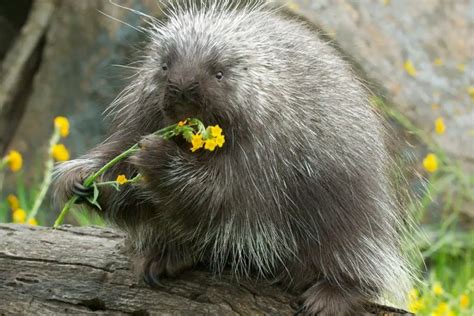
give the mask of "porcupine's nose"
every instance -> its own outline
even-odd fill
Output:
[[[169,97],[173,99],[179,105],[187,105],[197,103],[199,99],[199,82],[190,77],[190,80],[184,80],[184,78],[179,80],[174,81],[170,79],[168,82],[168,91]]]
[[[182,120],[189,117],[195,117],[200,116],[203,108],[203,98],[201,86],[201,72],[200,68],[191,63],[183,62],[176,62],[169,68],[167,85],[165,97],[165,104],[164,108],[167,114],[175,119]]]
[[[174,99],[176,105],[185,107],[188,106],[197,106],[199,102],[199,87],[200,85],[198,75],[197,76],[198,70],[193,66],[185,63],[180,65],[177,65],[171,69],[168,79],[168,88],[169,96]]]

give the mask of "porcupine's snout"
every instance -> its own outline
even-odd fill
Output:
[[[194,117],[199,116],[199,114],[202,109],[203,98],[201,90],[202,85],[199,77],[194,69],[181,69],[181,68],[169,74],[166,90],[164,110],[172,117],[179,120],[189,117]]]

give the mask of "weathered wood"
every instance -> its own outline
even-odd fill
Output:
[[[41,56],[41,40],[44,36],[55,8],[55,2],[52,0],[38,0],[33,3],[31,12],[27,20],[15,42],[8,52],[0,67],[0,155],[2,154],[15,131],[22,114],[24,105],[29,94],[28,91]]]
[[[121,251],[123,236],[110,229],[90,227],[82,228],[64,226],[56,230],[49,228],[10,224],[0,224],[0,315],[23,314],[31,315],[36,314],[80,314],[119,315],[123,314],[146,315],[291,315],[295,312],[292,307],[294,297],[263,282],[242,281],[238,284],[230,275],[225,274],[219,278],[203,271],[190,271],[175,279],[163,279],[161,289],[151,289],[141,282],[130,268],[130,259]],[[382,315],[411,315],[404,312],[383,312],[377,306],[375,314]]]

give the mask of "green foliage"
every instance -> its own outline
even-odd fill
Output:
[[[424,260],[419,262],[420,276],[421,282],[417,284],[410,296],[410,309],[418,315],[440,316],[463,315],[473,315],[472,298],[474,287],[474,277],[472,273],[474,242],[474,232],[468,216],[463,211],[474,206],[474,175],[466,173],[457,161],[453,161],[429,134],[419,128],[405,116],[395,110],[394,106],[389,106],[381,99],[376,97],[372,100],[374,105],[380,109],[382,113],[426,147],[426,151],[435,155],[439,161],[439,165],[434,172],[426,172],[426,184],[420,198],[412,203],[411,210],[417,223],[421,223],[422,232],[416,241]]]

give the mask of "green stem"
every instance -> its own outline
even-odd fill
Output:
[[[36,217],[40,207],[43,202],[52,181],[52,177],[54,166],[54,159],[51,155],[52,147],[57,144],[60,138],[60,133],[56,128],[50,140],[48,150],[48,158],[46,162],[44,175],[42,184],[41,184],[39,192],[36,197],[32,208],[27,217],[27,221],[31,219]]]
[[[4,178],[4,174],[5,173],[1,172],[1,167],[0,170],[0,197],[1,197],[3,189]]]
[[[109,162],[101,168],[95,173],[88,177],[84,182],[84,186],[88,187],[92,185],[95,180],[102,175],[113,166],[139,150],[138,144],[135,144],[127,150],[116,157]],[[62,224],[65,216],[69,210],[74,204],[78,198],[77,196],[72,196],[67,202],[64,206],[60,214],[56,220],[53,226],[55,228]]]
[[[6,157],[0,160],[0,171],[4,169],[8,162],[8,160]]]
[[[117,181],[104,181],[106,182],[102,182],[96,183],[97,188],[98,187],[101,187],[106,186],[119,184],[118,183]]]
[[[125,159],[140,150],[139,146],[140,145],[136,144],[131,147],[110,161],[96,172],[88,177],[84,182],[84,186],[89,187],[94,183],[96,179],[102,175],[113,166],[119,162]],[[69,210],[74,204],[78,198],[77,196],[71,197],[64,206],[60,214],[56,220],[53,227],[56,228],[61,225],[63,221],[65,216]],[[175,124],[164,128],[154,133],[156,135],[168,139],[172,137],[177,135],[177,125]],[[204,126],[198,119],[192,119],[193,123],[198,126],[201,130]],[[139,180],[139,175],[128,182],[135,182]],[[111,183],[116,182],[114,181],[110,181]]]
[[[56,220],[53,226],[55,228],[62,224],[63,221],[65,216],[70,208],[72,207],[77,200],[78,198],[77,196],[73,196],[72,198],[67,201],[62,210],[60,214]]]
[[[120,185],[131,184],[138,182],[141,178],[141,176],[139,173],[138,175],[131,179],[127,180],[128,181],[123,184],[120,184],[116,181],[108,181],[96,183],[96,186],[100,187],[102,186],[117,185],[122,186]]]
[[[2,172],[5,166],[7,165],[8,161],[6,158],[4,158],[0,160],[0,196],[1,196],[3,189],[3,185],[5,176],[3,172]]]
[[[88,177],[84,182],[84,186],[89,187],[96,179],[102,175],[113,166],[126,158],[139,151],[139,149],[138,144],[135,144],[127,150],[116,157],[109,162],[100,169],[95,173]]]

